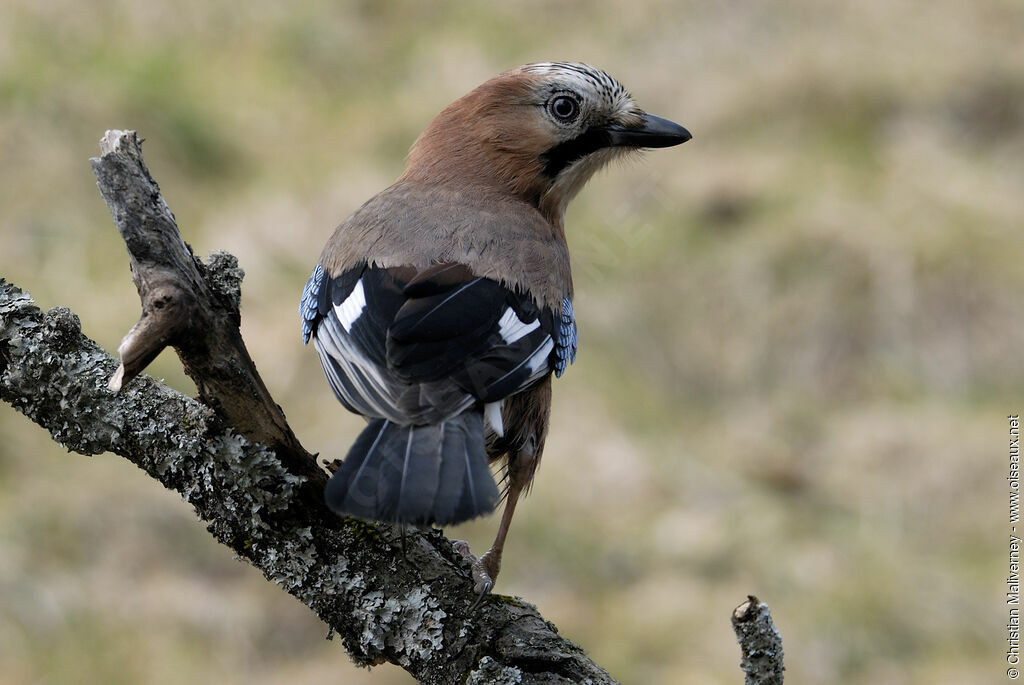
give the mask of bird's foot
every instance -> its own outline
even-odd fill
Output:
[[[496,578],[500,570],[500,556],[492,554],[492,549],[479,558],[473,555],[467,542],[460,540],[453,540],[453,547],[468,561],[471,567],[474,584],[474,592],[478,595],[470,611],[474,611],[479,605],[487,594],[493,589]]]

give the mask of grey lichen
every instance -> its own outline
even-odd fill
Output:
[[[244,271],[239,265],[236,257],[225,251],[217,250],[210,253],[204,265],[206,271],[205,276],[206,281],[214,292],[220,297],[225,298],[233,309],[239,309],[241,293],[240,286],[244,276]]]
[[[401,597],[386,597],[382,591],[376,590],[364,593],[356,606],[354,618],[360,622],[362,629],[359,642],[368,663],[374,663],[388,651],[397,656],[397,663],[404,666],[410,666],[414,660],[429,661],[443,646],[444,619],[449,615],[439,607],[439,603],[427,587],[417,587]]]
[[[79,340],[81,333],[81,325],[79,317],[66,307],[54,307],[46,313],[44,327],[50,343],[55,350],[61,352],[72,350]]]
[[[422,660],[428,660],[443,646],[443,626],[447,613],[439,607],[437,600],[426,587],[418,587],[411,590],[400,603],[399,630],[393,633],[394,641],[392,645],[398,651]]]
[[[268,577],[288,590],[292,591],[306,586],[312,569],[317,562],[317,553],[312,543],[312,533],[309,527],[292,529],[294,536],[286,541],[282,550],[268,545],[265,550],[261,550],[261,542],[253,543],[257,553],[262,552],[262,561]],[[319,589],[320,581],[314,581],[313,587],[307,587],[306,591]]]
[[[484,656],[479,662],[476,669],[472,670],[466,680],[466,685],[510,685],[523,682],[523,673],[519,668],[503,665],[497,662],[489,656]]]
[[[3,378],[0,395],[28,417],[48,428],[55,441],[69,449],[87,454],[101,454],[124,430],[119,416],[97,408],[95,401],[105,384],[105,379],[116,365],[96,344],[81,336],[78,320],[69,310],[58,308],[44,314],[34,305],[30,296],[0,279],[0,344]],[[95,421],[68,420],[71,417],[93,415],[97,416]]]
[[[289,506],[298,488],[305,479],[288,472],[274,453],[264,446],[251,443],[243,437],[232,433],[223,433],[209,438],[206,458],[197,466],[203,482],[196,484],[208,491],[214,488],[226,507],[239,521],[258,528],[263,522],[263,515],[283,510]]]

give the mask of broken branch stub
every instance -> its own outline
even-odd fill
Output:
[[[742,652],[741,667],[745,674],[745,685],[782,685],[784,681],[784,656],[781,636],[774,623],[769,608],[754,595],[748,595],[748,599],[734,610],[731,619],[732,625]]]
[[[99,189],[128,248],[133,279],[140,295],[143,313],[119,346],[120,364],[107,386],[116,393],[141,372],[167,346],[174,347],[201,400],[241,434],[274,450],[296,472],[321,485],[327,478],[314,459],[299,443],[260,377],[239,332],[239,285],[242,274],[234,257],[220,252],[203,265],[182,238],[173,215],[143,161],[140,140],[135,132],[111,130],[100,139],[101,157],[90,160]]]

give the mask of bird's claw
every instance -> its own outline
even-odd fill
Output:
[[[482,590],[477,590],[480,581],[478,580],[474,590],[478,592],[477,598],[469,609],[470,613],[475,612],[482,602],[484,598],[488,595],[493,587],[493,582],[489,580],[483,583]]]
[[[494,587],[494,580],[485,563],[485,557],[477,557],[473,555],[467,542],[456,539],[453,543],[454,549],[467,560],[471,567],[474,584],[474,593],[478,596],[469,611],[474,612]]]

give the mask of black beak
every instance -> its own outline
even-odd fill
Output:
[[[606,128],[610,141],[610,146],[620,146],[644,148],[658,148],[674,146],[689,141],[693,137],[687,129],[669,120],[650,114],[644,114],[643,123],[638,127],[634,126],[630,127],[615,125]]]
[[[545,152],[540,159],[545,162],[544,173],[551,178],[556,177],[561,171],[574,162],[602,148],[617,146],[639,148],[660,148],[673,146],[689,141],[692,137],[687,129],[669,120],[645,113],[640,124],[627,127],[616,124],[592,128],[577,137],[561,143]]]

